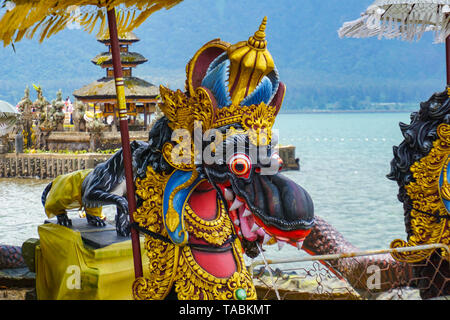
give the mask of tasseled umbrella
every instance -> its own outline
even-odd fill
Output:
[[[408,41],[419,40],[425,31],[430,31],[434,32],[434,42],[439,43],[446,42],[447,89],[450,85],[450,0],[376,0],[373,4],[369,6],[359,19],[344,23],[338,32],[340,37],[347,37],[360,38],[378,36],[379,39],[383,38],[392,39],[396,38]]]
[[[123,34],[136,28],[153,13],[163,8],[168,9],[179,3],[183,0],[152,0],[148,1],[136,0],[47,0],[43,1],[33,0],[3,0],[2,7],[3,13],[0,17],[0,40],[5,46],[21,40],[24,36],[30,39],[38,35],[40,42],[64,29],[69,25],[75,23],[88,32],[92,32],[97,24],[100,24],[98,34],[104,34],[109,32],[110,38],[117,97],[120,119],[120,128],[126,180],[130,222],[133,223],[133,214],[136,209],[136,205],[128,127],[123,77],[119,49],[118,34]],[[131,234],[134,262],[135,278],[143,276],[140,248],[139,233],[132,227]],[[121,6],[117,13],[115,8]]]
[[[441,43],[445,41],[446,57],[447,94],[450,98],[450,0],[377,0],[370,6],[369,6],[359,19],[349,22],[345,22],[338,32],[340,37],[349,37],[360,38],[376,36],[380,39],[384,37],[388,39],[399,39],[408,41],[419,40],[425,31],[429,31],[434,32],[434,43]],[[412,261],[417,262],[432,253],[427,250],[420,251],[409,257],[406,261]],[[395,240],[391,242],[391,248],[400,248],[411,245],[406,243],[402,240]],[[403,257],[398,253],[391,253],[396,260],[405,261]]]
[[[122,8],[117,13],[117,28],[120,34],[134,30],[153,13],[163,8],[168,9],[181,2],[183,0],[152,0],[148,1],[138,0],[47,0],[43,1],[33,0],[4,0],[2,6],[6,12],[0,17],[0,40],[2,40],[5,46],[11,43],[20,41],[24,36],[31,39],[37,34],[39,35],[39,42],[62,30],[69,24],[76,23],[86,31],[92,32],[97,24],[100,24],[98,34],[104,34],[108,27],[107,22],[107,12],[119,6]]]
[[[11,105],[11,104],[5,101],[0,100],[0,137],[4,136],[11,132],[12,131],[17,120],[17,118],[19,114],[15,107]]]

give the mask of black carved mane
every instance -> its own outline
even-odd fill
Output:
[[[410,125],[400,122],[399,126],[404,138],[400,145],[393,147],[393,153],[394,157],[391,162],[391,170],[387,177],[388,179],[396,181],[399,187],[398,200],[403,203],[404,209],[406,230],[408,237],[411,236],[411,216],[412,202],[406,192],[404,187],[409,183],[414,181],[410,168],[415,162],[428,155],[433,146],[433,142],[438,138],[437,133],[437,127],[442,123],[450,124],[450,101],[446,90],[432,95],[429,100],[420,104],[420,111],[412,113],[410,117],[411,120]]]
[[[433,146],[433,142],[438,138],[437,132],[437,128],[441,123],[450,124],[450,102],[447,91],[432,94],[429,100],[420,104],[420,111],[411,113],[411,124],[400,123],[400,128],[405,140],[398,146],[393,147],[394,158],[391,162],[391,172],[386,176],[392,180],[397,181],[399,187],[398,200],[403,203],[404,210],[406,231],[409,238],[412,234],[411,223],[411,217],[412,201],[407,194],[405,186],[415,180],[410,170],[410,168],[415,162],[428,155]],[[416,278],[416,282],[415,286],[419,289],[422,299],[427,299],[443,295],[448,295],[450,290],[449,273],[449,263],[443,259],[436,250],[428,259],[417,264],[413,264],[413,273]]]
[[[168,125],[169,120],[164,116],[156,121],[149,133],[149,138],[148,142],[150,146],[150,152],[148,158],[147,163],[152,165],[153,170],[158,173],[169,173],[174,170],[164,158],[161,151],[165,143],[171,141],[172,131]]]

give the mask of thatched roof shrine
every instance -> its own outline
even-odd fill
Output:
[[[116,91],[114,78],[107,77],[103,77],[73,92],[73,95],[78,99],[82,101],[89,99],[89,102],[99,102],[101,101],[114,103],[116,98]],[[128,102],[134,100],[133,102],[154,102],[155,97],[159,94],[158,88],[152,84],[146,81],[136,77],[126,77],[124,79],[125,95]]]
[[[134,52],[121,52],[120,54],[122,66],[129,66],[127,65],[134,66],[144,63],[148,61],[145,57],[138,53]],[[92,63],[103,67],[112,67],[112,56],[111,52],[104,52],[99,54],[91,60]]]

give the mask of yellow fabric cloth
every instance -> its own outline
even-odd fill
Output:
[[[80,170],[56,177],[52,182],[52,186],[47,196],[45,204],[45,211],[48,217],[51,218],[60,214],[66,213],[66,210],[75,209],[80,209],[84,207],[82,203],[81,187],[83,182],[86,177],[93,169],[87,169],[85,170]],[[90,215],[103,218],[101,206],[98,208],[84,208],[85,212]]]
[[[38,226],[40,245],[36,247],[36,284],[37,296],[39,300],[125,300],[132,299],[132,286],[134,279],[134,269],[131,240],[116,243],[100,249],[90,249],[83,244],[80,232],[55,224],[46,224]],[[148,273],[148,259],[144,253],[141,258],[143,263],[144,275]],[[141,253],[144,252],[144,242],[141,238]]]

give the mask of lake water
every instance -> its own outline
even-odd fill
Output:
[[[387,248],[392,240],[398,238],[405,239],[402,204],[396,198],[398,190],[396,183],[387,179],[386,175],[389,171],[393,145],[397,145],[403,140],[398,125],[400,121],[409,123],[409,113],[331,113],[327,114],[279,114],[274,127],[279,130],[279,144],[296,146],[296,156],[300,158],[301,170],[284,173],[305,188],[310,194],[314,202],[315,214],[324,218],[345,236],[348,240],[361,249],[378,249]],[[37,226],[43,222],[45,216],[40,199],[43,188],[49,181],[29,179],[0,179],[0,244],[8,244],[19,245],[29,237],[38,237]],[[292,257],[292,254],[301,255],[295,248],[286,246],[280,252],[273,246],[267,249],[267,255],[274,259]],[[113,220],[115,210],[111,206],[105,211],[108,218]]]

